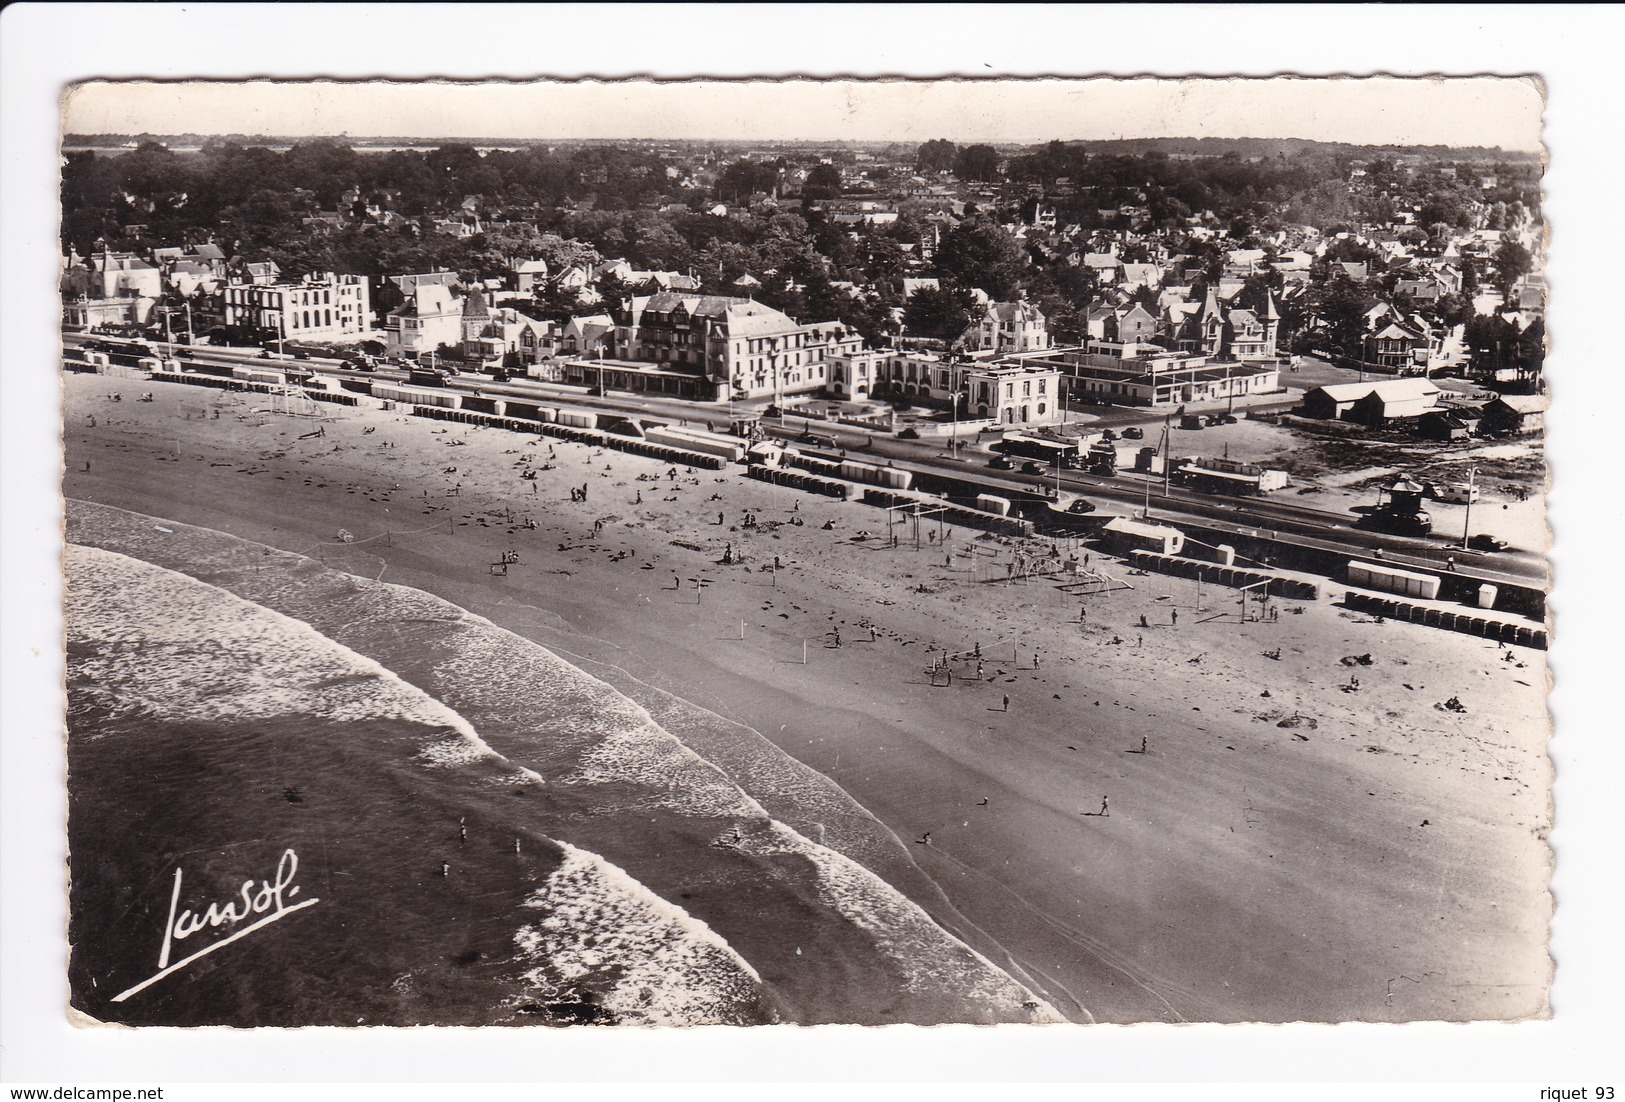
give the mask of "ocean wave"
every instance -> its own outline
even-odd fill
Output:
[[[761,978],[755,969],[705,923],[660,897],[597,855],[560,842],[565,859],[525,905],[545,911],[545,917],[520,929],[514,943],[536,965],[524,975],[528,989],[514,1001],[556,1003],[579,986],[597,991],[596,1003],[618,1024],[645,1025],[743,1024],[762,1020],[759,1013],[747,1013],[757,1000]]]
[[[308,624],[189,576],[105,549],[70,544],[65,559],[71,582],[66,589],[64,615],[74,645],[68,669],[83,695],[113,717],[150,710],[175,720],[212,722],[317,713],[338,721],[378,717],[400,719],[448,731],[419,752],[423,760],[444,765],[501,759],[464,717],[367,656],[341,646]],[[514,770],[539,784],[544,779],[528,767]]]

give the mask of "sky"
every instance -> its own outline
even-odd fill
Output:
[[[535,139],[891,140],[912,143],[943,137],[961,143],[1160,137],[1290,137],[1364,144],[1484,145],[1532,152],[1539,149],[1544,98],[1534,81],[1501,77],[1333,79],[1335,78],[860,81],[851,80],[467,83],[431,82],[100,82],[77,85],[63,97],[66,133],[406,136]]]

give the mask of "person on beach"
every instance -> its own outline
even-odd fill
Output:
[[[1109,817],[1109,805],[1107,797],[1103,795],[1101,811],[1097,814],[1101,817]]]
[[[1178,618],[1177,613],[1177,609],[1171,611],[1171,623],[1173,626],[1177,626]]]
[[[1006,693],[1003,697],[1003,709],[1006,713],[1009,711],[1010,701],[1009,697]]]

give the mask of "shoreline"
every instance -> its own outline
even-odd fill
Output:
[[[1087,629],[1070,620],[1080,604],[1045,585],[980,584],[943,565],[941,549],[863,549],[849,536],[885,524],[872,507],[822,501],[725,473],[697,472],[676,491],[657,462],[487,429],[449,429],[372,410],[342,410],[316,448],[298,440],[304,423],[269,413],[248,427],[241,399],[215,419],[181,413],[219,400],[172,386],[68,375],[65,492],[303,552],[331,566],[423,588],[566,656],[620,670],[635,700],[639,681],[748,727],[845,790],[901,843],[920,875],[902,889],[951,932],[997,962],[1005,952],[1057,1007],[1087,1006],[1097,1020],[1460,1020],[1544,1013],[1548,804],[1543,655],[1519,651],[1516,671],[1481,640],[1346,615],[1324,601],[1276,624],[1197,624],[1192,584],[1158,576],[1134,580],[1144,588],[1088,600]],[[982,646],[990,681],[933,688],[924,672],[940,652]],[[1358,693],[1342,692],[1341,655],[1378,654]],[[554,463],[538,484],[519,480],[514,455]],[[775,528],[707,523],[752,510]],[[1392,992],[1388,977],[1421,972],[1442,977]],[[508,546],[522,554],[505,578],[488,570]],[[714,580],[705,590],[669,589],[673,575]],[[1465,718],[1432,707],[1452,694],[1469,704]],[[582,506],[563,498],[585,479],[594,500]],[[505,523],[507,508],[530,516],[535,530]],[[1292,665],[1261,658],[1265,645],[1287,651]],[[157,390],[158,402],[132,407],[135,390]],[[123,405],[98,398],[109,387],[129,392]],[[360,546],[333,541],[339,527],[354,531]],[[742,564],[718,564],[730,541]],[[1110,815],[1085,817],[1109,795]],[[1297,714],[1316,726],[1277,727]]]

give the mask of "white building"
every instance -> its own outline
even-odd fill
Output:
[[[255,328],[284,338],[324,341],[355,341],[366,337],[370,330],[369,284],[366,276],[328,273],[311,273],[297,283],[230,283],[225,287],[224,319],[227,325]]]
[[[449,287],[436,283],[418,283],[406,291],[405,301],[387,316],[385,323],[386,350],[389,355],[417,356],[438,349],[441,345],[457,346],[463,339],[463,305],[452,293]]]
[[[965,361],[923,352],[876,353],[875,367],[880,377],[873,392],[931,404],[952,405],[956,394],[961,417],[995,421],[1001,424],[1033,426],[1059,424],[1065,421],[1060,371],[1053,363]]]
[[[967,349],[975,351],[989,351],[1001,354],[1041,351],[1051,347],[1045,316],[1036,304],[1021,300],[1013,302],[990,302],[981,318],[968,329],[963,338]]]

